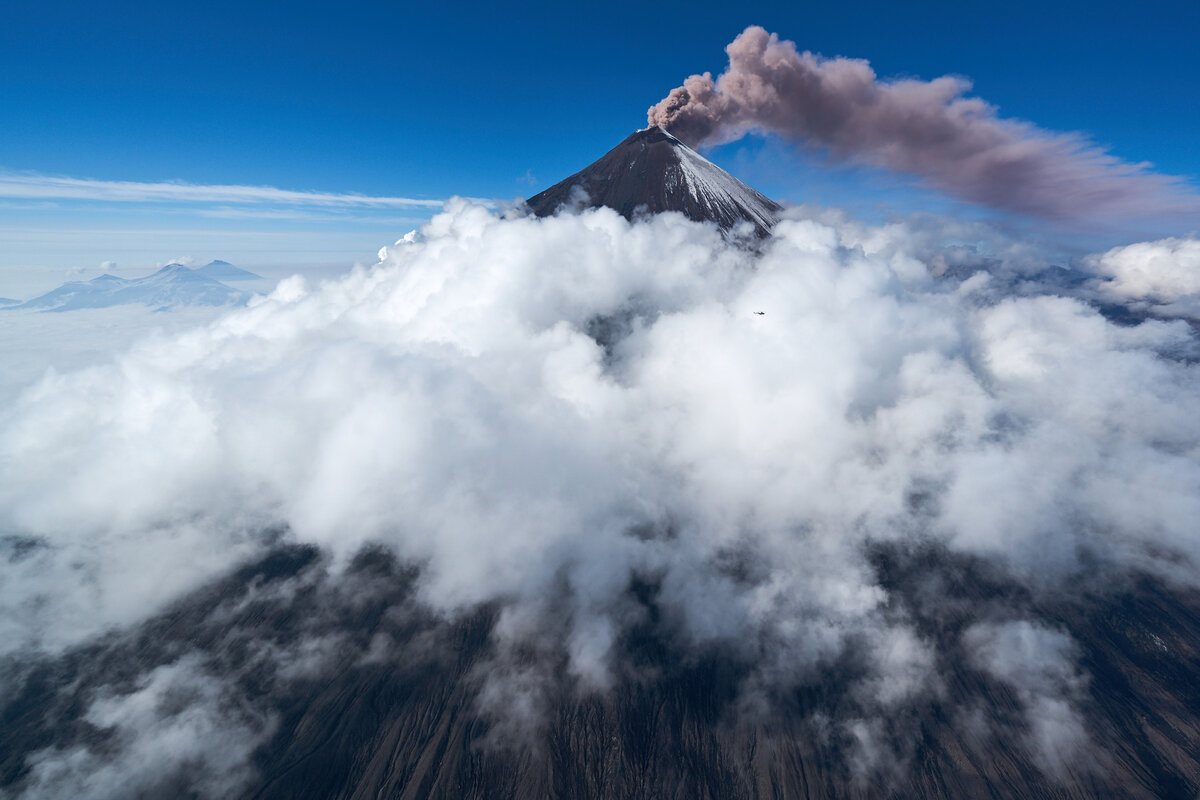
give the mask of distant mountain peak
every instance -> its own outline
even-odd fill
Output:
[[[723,231],[731,231],[748,222],[758,236],[768,236],[783,208],[703,157],[661,127],[654,126],[635,132],[591,165],[528,200],[527,205],[537,216],[547,216],[577,203],[582,192],[589,207],[610,207],[630,220],[637,212],[657,213],[676,211],[696,221],[716,223]]]
[[[194,270],[196,273],[224,282],[254,281],[263,280],[262,276],[237,267],[225,261],[219,260],[213,260],[207,264]]]
[[[88,281],[74,281],[68,282],[51,291],[18,305],[7,305],[3,307],[47,311],[66,311],[134,304],[143,305],[160,310],[165,310],[191,306],[215,306],[238,305],[246,302],[250,297],[249,293],[229,286],[215,278],[181,264],[170,263],[148,276],[131,280],[106,273]]]

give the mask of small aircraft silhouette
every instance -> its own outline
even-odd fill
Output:
[[[752,312],[756,315],[765,315],[765,312],[761,311],[754,311],[756,312]]]

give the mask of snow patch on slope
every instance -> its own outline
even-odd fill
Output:
[[[701,155],[668,132],[660,127],[662,134],[670,140],[677,153],[679,169],[668,170],[669,178],[685,189],[692,199],[706,208],[719,214],[725,209],[733,208],[749,214],[756,223],[769,230],[778,220],[774,203]]]

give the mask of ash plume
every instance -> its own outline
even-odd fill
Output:
[[[661,126],[692,146],[714,145],[736,140],[752,130],[773,133],[826,152],[834,159],[861,163],[915,175],[932,186],[972,202],[1054,220],[1088,220],[1168,214],[1194,216],[1200,212],[1200,201],[1182,179],[1151,172],[1148,164],[1124,162],[1079,134],[1050,132],[1023,121],[1001,118],[995,107],[978,98],[966,96],[972,85],[963,77],[945,76],[930,80],[880,80],[867,60],[820,57],[757,26],[748,27],[726,47],[730,65],[715,80],[710,73],[691,76],[648,111],[648,124]]]

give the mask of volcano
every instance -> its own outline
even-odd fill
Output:
[[[758,237],[768,236],[782,209],[780,205],[748,186],[697,153],[661,127],[651,127],[634,133],[591,165],[527,200],[527,205],[538,216],[550,216],[565,207],[609,207],[629,219],[640,213],[680,212],[694,221],[714,223],[725,232],[735,232],[749,226]]]
[[[605,205],[631,218],[670,210],[705,225],[624,225],[605,211],[599,225],[566,215],[536,222],[465,204],[450,209],[377,267],[312,290],[292,280],[264,303],[68,376],[49,371],[0,417],[0,798],[329,800],[1027,800],[1193,800],[1200,789],[1200,587],[1195,583],[1196,351],[1180,327],[1107,328],[1060,284],[1017,273],[1034,288],[1005,289],[1009,267],[956,257],[962,225],[880,231],[860,224],[771,226],[780,209],[656,128],[636,133],[598,162],[530,202],[533,214]],[[913,267],[934,252],[952,257],[938,281]],[[1106,384],[1138,381],[1145,392],[1104,391]],[[1057,448],[1090,453],[1059,461]],[[195,274],[176,264],[163,277]]]
[[[500,665],[494,606],[448,620],[420,603],[415,570],[377,548],[356,555],[340,587],[328,577],[328,562],[314,547],[285,545],[188,596],[141,624],[43,661],[20,656],[0,671],[0,796],[15,797],[69,796],[38,784],[55,776],[39,765],[57,753],[94,765],[89,752],[119,754],[131,732],[104,726],[89,706],[133,693],[152,721],[162,715],[180,734],[211,717],[233,731],[227,748],[254,750],[253,766],[223,784],[199,762],[170,760],[138,797],[320,798],[555,799],[864,800],[871,798],[1044,798],[1048,800],[1194,798],[1198,784],[1200,593],[1174,590],[1150,577],[1105,597],[1049,603],[1036,615],[1070,632],[1092,677],[1083,688],[1086,726],[1109,748],[1101,765],[1050,776],[1022,745],[1025,734],[1022,700],[1007,686],[959,655],[939,663],[944,695],[900,710],[878,733],[880,745],[910,761],[883,785],[858,780],[848,768],[855,738],[822,721],[855,709],[853,657],[830,664],[799,688],[770,695],[770,704],[750,714],[740,701],[752,664],[723,649],[698,654],[673,633],[654,582],[632,584],[628,599],[640,620],[615,643],[627,673],[610,692],[580,692],[562,663],[538,674],[545,707],[533,728],[513,727],[482,711],[477,699],[485,677]],[[895,604],[949,655],[973,611],[1022,592],[983,566],[933,551],[917,554],[879,552],[873,563]],[[155,688],[184,665],[199,672],[181,688]],[[962,708],[987,717],[990,729],[962,725]],[[112,798],[132,795],[93,789],[70,796]],[[324,657],[314,643],[337,643]],[[947,595],[927,597],[931,584]]]

